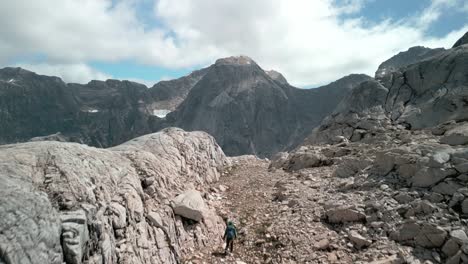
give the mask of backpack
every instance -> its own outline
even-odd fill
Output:
[[[228,226],[226,231],[227,235],[228,236],[226,236],[228,240],[234,239],[236,236],[236,230],[234,226]]]

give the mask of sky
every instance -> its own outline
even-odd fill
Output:
[[[181,77],[196,69],[208,66],[219,58],[238,55],[245,55],[250,57],[266,70],[274,69],[282,73],[292,85],[300,87],[312,87],[326,84],[351,73],[364,73],[373,76],[379,64],[397,53],[416,45],[449,48],[468,30],[468,0],[33,0],[0,1],[0,67],[21,67],[41,74],[58,76],[67,82],[86,83],[94,79],[126,79],[143,83],[150,86],[159,81]]]

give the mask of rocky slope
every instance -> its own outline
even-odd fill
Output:
[[[401,52],[381,64],[376,72],[375,77],[380,78],[398,69],[412,64],[432,57],[446,50],[442,48],[432,49],[429,48],[418,46],[410,48],[408,51]]]
[[[110,149],[98,149],[74,143],[51,142],[47,141],[0,146],[0,175],[2,183],[0,187],[0,263],[179,263],[184,256],[200,248],[221,243],[219,234],[223,232],[224,222],[205,202],[201,195],[208,184],[217,181],[223,167],[229,164],[221,149],[210,135],[202,132],[187,132],[173,127],[158,133],[144,136]]]
[[[311,143],[333,142],[341,136],[354,141],[370,138],[383,131],[390,125],[400,125],[410,129],[419,129],[433,127],[445,122],[451,121],[460,122],[468,119],[467,103],[468,99],[468,77],[466,73],[468,69],[468,45],[463,45],[443,52],[428,59],[398,69],[375,80],[363,83],[351,91],[350,96],[342,101],[332,115],[326,118],[321,125],[314,132],[307,142]]]
[[[374,263],[468,263],[468,166],[468,141],[467,104],[468,80],[466,75],[468,64],[468,45],[461,45],[434,56],[393,71],[376,80],[366,82],[353,89],[348,97],[341,102],[333,115],[329,116],[304,144],[291,153],[281,153],[275,156],[270,166],[271,170],[279,169],[306,180],[301,184],[320,190],[311,197],[317,203],[306,206],[303,210],[315,212],[310,218],[325,224],[325,229],[315,234],[329,234],[315,244],[317,249],[332,252],[309,254],[295,243],[295,256],[310,256],[305,260],[317,263],[341,263],[378,261]],[[286,186],[293,182],[295,187],[285,187],[281,193],[286,201],[307,195],[307,190],[297,193],[302,188],[297,180],[290,180]],[[309,219],[299,220],[292,228],[299,230]],[[293,204],[308,203],[303,198]],[[300,233],[286,238],[296,242],[293,238],[300,235]],[[322,224],[313,229],[323,228]]]
[[[201,78],[205,75],[208,70],[207,68],[195,71],[188,75],[174,80],[162,81],[157,83],[149,89],[149,93],[151,96],[153,102],[150,107],[154,110],[163,110],[174,111],[185,99],[190,91]]]
[[[328,86],[310,90],[298,89],[287,84],[284,78],[277,74],[267,73],[250,58],[241,56],[221,59],[208,68],[207,72],[204,76],[191,90],[187,98],[174,113],[169,114],[168,120],[169,124],[189,130],[203,130],[214,136],[225,152],[229,155],[254,154],[260,156],[269,156],[276,152],[299,143],[306,135],[314,127],[327,115],[331,112],[338,103],[346,94],[349,89],[370,77],[363,75],[354,75],[346,77]]]

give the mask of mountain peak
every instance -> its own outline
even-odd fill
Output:
[[[467,32],[454,44],[453,48],[458,47],[463,45],[468,44],[468,32]]]
[[[250,57],[241,55],[242,56],[233,56],[219,59],[214,63],[217,65],[252,65],[252,64],[256,65],[255,61],[253,61]]]
[[[284,84],[288,84],[288,83],[285,77],[280,73],[274,70],[268,70],[270,71],[265,71],[268,76],[274,80],[279,82],[280,83]]]

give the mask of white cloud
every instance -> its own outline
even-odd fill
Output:
[[[103,61],[108,62],[129,60],[144,64],[173,68],[208,64],[220,57],[243,54],[250,56],[266,69],[275,69],[283,73],[291,84],[306,85],[329,82],[350,73],[361,73],[373,74],[379,63],[400,51],[415,45],[441,46],[450,47],[459,33],[468,30],[468,26],[454,33],[439,39],[427,37],[425,31],[446,9],[466,5],[465,0],[432,0],[432,4],[420,14],[419,18],[408,20],[388,20],[368,27],[364,18],[342,19],[343,14],[356,14],[368,0],[235,0],[155,0],[155,12],[159,27],[148,25],[148,21],[141,21],[137,7],[144,2],[146,6],[150,0],[17,0],[0,2],[0,65],[20,55],[41,54],[46,56],[48,65],[82,65],[89,61]],[[74,74],[62,72],[62,76]],[[71,66],[65,69],[74,70]]]
[[[14,66],[16,66],[36,72],[40,74],[52,76],[57,76],[61,78],[66,82],[71,83],[87,83],[91,80],[105,80],[110,78],[110,76],[95,70],[88,66],[84,64],[48,64],[46,63],[34,64],[21,63]]]

